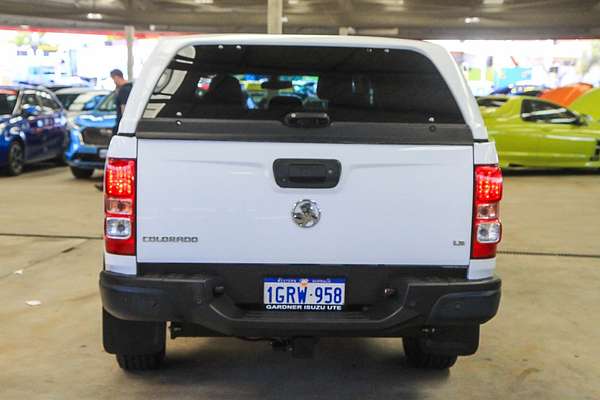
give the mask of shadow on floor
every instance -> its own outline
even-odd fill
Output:
[[[4,170],[0,171],[0,178],[17,178],[20,176],[25,176],[32,173],[42,171],[55,171],[64,168],[68,168],[57,164],[53,162],[39,162],[41,163],[28,164],[24,166],[22,174],[16,177],[9,176]]]
[[[423,388],[432,388],[448,379],[449,371],[427,371],[411,368],[406,365],[400,339],[321,339],[314,359],[293,359],[290,353],[273,351],[268,342],[248,342],[227,338],[184,339],[185,343],[170,342],[164,370],[139,373],[125,373],[119,385],[126,385],[132,381],[143,381],[146,388],[154,389],[171,393],[209,394],[208,398],[305,399],[313,398],[342,399],[380,399],[387,398],[411,400],[423,397],[421,392]]]

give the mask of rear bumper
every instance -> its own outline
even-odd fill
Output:
[[[103,169],[105,164],[105,159],[99,157],[99,151],[107,147],[84,145],[79,145],[77,148],[67,153],[67,162],[69,166],[84,169]]]
[[[200,325],[206,331],[216,335],[239,336],[338,336],[393,337],[415,334],[425,327],[460,326],[472,326],[481,324],[492,318],[498,310],[501,291],[501,281],[497,278],[474,281],[458,278],[433,278],[406,276],[399,279],[393,274],[382,274],[385,284],[370,285],[367,281],[364,290],[377,290],[374,296],[357,293],[364,289],[356,285],[346,287],[348,292],[354,291],[354,298],[367,298],[371,296],[373,300],[362,306],[349,307],[348,311],[328,312],[266,311],[259,307],[247,307],[233,299],[239,300],[234,287],[229,291],[226,277],[210,274],[157,274],[142,276],[132,276],[103,271],[100,276],[100,285],[103,307],[115,317],[126,320],[145,321],[168,321]],[[392,288],[395,294],[384,296],[384,288]],[[257,298],[255,302],[262,303],[262,298]]]

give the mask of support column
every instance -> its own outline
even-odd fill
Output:
[[[267,30],[268,34],[282,34],[283,30],[282,29],[283,5],[283,0],[268,0]]]
[[[134,26],[128,25],[124,27],[125,31],[125,34],[127,46],[127,79],[131,81],[133,78],[134,56],[133,55],[133,46],[135,38],[135,30]]]

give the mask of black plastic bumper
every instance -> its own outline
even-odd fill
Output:
[[[501,281],[497,278],[474,281],[454,277],[440,278],[405,276],[401,279],[391,279],[377,283],[378,289],[373,302],[359,306],[349,306],[348,311],[328,312],[266,311],[259,306],[262,298],[256,298],[255,307],[247,307],[240,303],[233,287],[229,291],[226,278],[216,275],[190,274],[168,274],[137,276],[124,275],[103,271],[100,276],[100,285],[103,307],[111,314],[120,319],[138,321],[167,321],[196,324],[215,334],[234,336],[338,336],[390,337],[402,336],[426,327],[459,326],[472,326],[484,323],[496,314],[500,302]],[[362,286],[354,284],[348,291],[354,291],[355,299]],[[374,291],[366,282],[364,287]],[[384,287],[393,290],[384,292]]]
[[[84,147],[91,147],[95,150],[92,152],[75,152],[72,156],[67,162],[69,166],[84,169],[104,169],[105,159],[99,156],[99,150],[106,150],[106,147],[86,146]]]

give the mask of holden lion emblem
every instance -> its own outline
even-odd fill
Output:
[[[305,228],[309,228],[314,226],[318,223],[320,219],[321,213],[316,202],[311,200],[305,199],[297,202],[294,206],[291,213],[292,219],[299,227]]]

